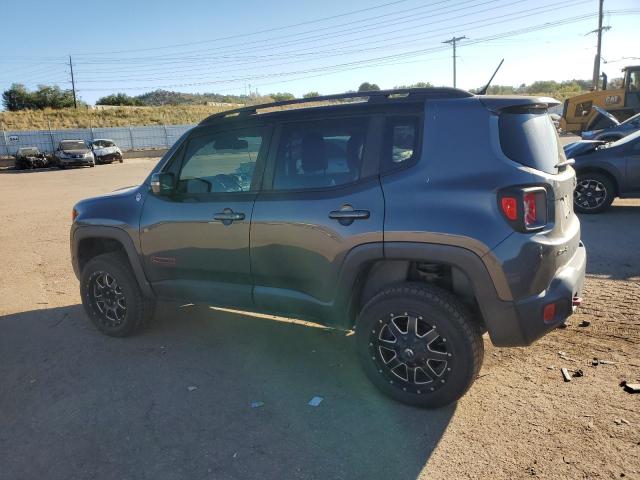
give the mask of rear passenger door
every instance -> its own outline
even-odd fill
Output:
[[[277,139],[269,155],[263,190],[259,194],[255,204],[251,227],[251,266],[254,283],[254,302],[258,308],[284,314],[325,319],[331,313],[337,294],[337,285],[343,263],[348,253],[358,245],[377,242],[378,256],[382,257],[384,202],[377,172],[377,162],[379,147],[376,118],[367,116],[345,118],[320,118],[316,120],[281,124],[275,136]]]

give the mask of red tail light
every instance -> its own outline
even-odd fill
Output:
[[[518,219],[517,207],[517,203],[516,198],[512,197],[503,197],[501,200],[501,204],[502,210],[507,219],[514,221]]]
[[[556,315],[556,303],[550,303],[545,306],[543,310],[543,320],[544,322],[549,323],[553,321]]]
[[[73,207],[72,214],[72,222],[75,221],[78,215],[78,211],[74,208]]]
[[[547,194],[545,188],[541,187],[525,187],[521,188],[511,188],[499,193],[499,205],[502,212],[508,222],[515,230],[523,232],[529,232],[543,229],[547,223]]]

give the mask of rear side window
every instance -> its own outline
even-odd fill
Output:
[[[328,120],[290,124],[283,127],[276,160],[273,189],[300,189],[332,187],[354,182],[360,179],[368,118],[350,118],[352,119]]]
[[[417,158],[419,142],[419,116],[402,116],[400,117],[390,117],[386,119],[385,134],[385,145],[381,168],[385,172],[393,169],[411,164]]]
[[[545,109],[537,108],[518,107],[504,110],[500,113],[499,122],[500,142],[503,153],[512,160],[526,166],[552,174],[557,173],[556,165],[566,159],[556,130],[550,117]]]

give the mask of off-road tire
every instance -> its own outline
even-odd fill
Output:
[[[104,334],[116,337],[123,337],[133,334],[152,322],[155,306],[155,301],[144,296],[130,267],[127,258],[122,253],[112,252],[99,255],[89,260],[83,269],[80,284],[80,293],[84,309],[95,327]],[[105,273],[116,281],[125,300],[126,309],[119,324],[110,320],[101,312],[101,308],[96,301],[95,292],[97,280]]]
[[[596,172],[586,172],[578,175],[576,189],[574,193],[574,210],[579,213],[586,214],[594,214],[601,213],[610,207],[615,198],[615,185],[609,176]],[[580,189],[584,182],[597,182],[604,188],[606,193],[602,203],[592,208],[586,208],[578,203],[578,195],[580,195]]]
[[[480,324],[475,321],[467,308],[456,296],[445,290],[427,284],[413,283],[404,283],[383,290],[370,299],[359,314],[356,324],[356,339],[358,355],[365,373],[378,389],[402,403],[425,408],[438,408],[455,402],[465,394],[477,377],[483,361],[484,349]],[[420,337],[416,336],[413,350],[420,351],[420,355],[446,354],[446,360],[427,359],[424,367],[414,368],[413,382],[399,378],[396,373],[403,371],[401,366],[392,371],[388,367],[393,360],[386,364],[387,352],[382,350],[387,344],[381,340],[383,333],[392,331],[390,322],[407,315],[416,317],[416,334],[421,327],[425,333]],[[424,384],[426,370],[433,379]],[[441,376],[437,376],[436,372],[444,363]],[[416,378],[420,369],[422,378],[420,384]],[[416,353],[415,362],[422,361]],[[405,366],[409,375],[409,361]],[[403,359],[394,352],[395,358]],[[399,335],[397,341],[402,341]]]

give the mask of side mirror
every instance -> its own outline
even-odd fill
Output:
[[[173,173],[165,172],[159,173],[154,173],[151,178],[151,189],[153,194],[161,196],[170,194],[174,191],[175,185],[175,176]]]

